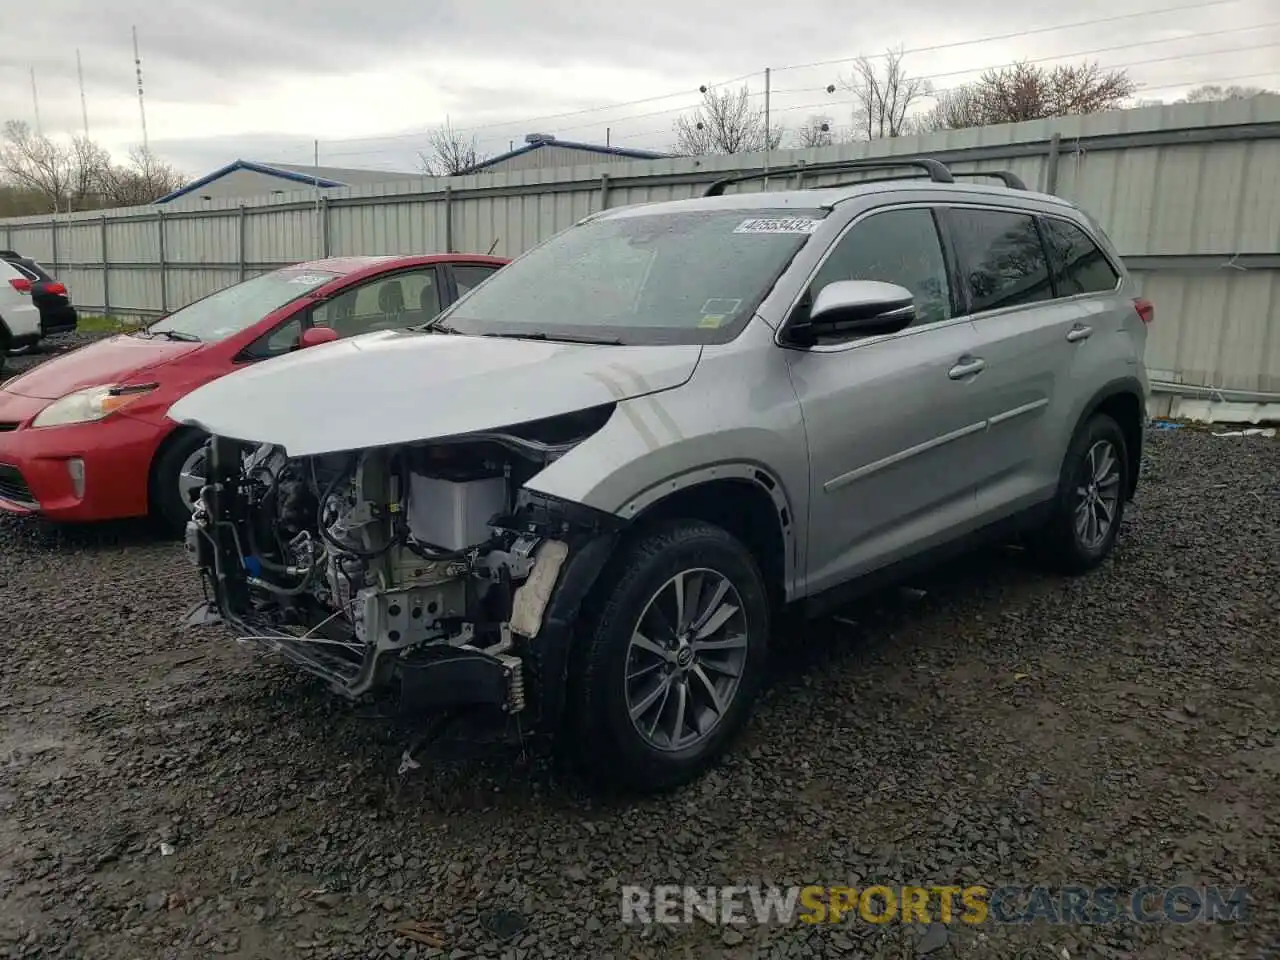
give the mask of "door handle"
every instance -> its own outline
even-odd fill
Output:
[[[965,356],[960,358],[957,362],[948,372],[949,379],[958,380],[975,375],[985,369],[986,365],[984,359]]]
[[[1083,325],[1077,325],[1070,330],[1066,335],[1066,339],[1070,342],[1079,342],[1084,340],[1091,336],[1093,329],[1091,326]]]

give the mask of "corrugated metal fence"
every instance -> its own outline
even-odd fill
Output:
[[[1280,392],[1280,96],[1214,104],[1180,105],[999,126],[804,151],[776,151],[767,158],[770,167],[860,157],[932,155],[959,170],[1012,169],[1030,186],[1073,199],[1103,223],[1158,310],[1146,359],[1155,378],[1222,389]],[[761,170],[766,157],[753,154],[619,163],[404,182],[372,187],[293,193],[246,202],[210,199],[206,209],[177,212],[154,207],[0,221],[0,238],[6,246],[50,263],[84,311],[144,317],[174,309],[226,285],[287,263],[329,255],[447,251],[489,252],[512,256],[604,206],[689,197],[726,172]],[[822,184],[824,177],[772,178],[769,189]]]

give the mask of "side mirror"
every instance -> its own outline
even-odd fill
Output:
[[[916,316],[913,293],[898,285],[879,281],[856,280],[831,282],[819,291],[812,305],[808,322],[795,332],[811,342],[821,337],[882,335],[899,331],[909,326]]]
[[[316,346],[338,340],[338,335],[332,328],[312,326],[303,331],[299,338],[298,349]]]

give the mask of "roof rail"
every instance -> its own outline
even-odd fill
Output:
[[[1028,189],[1023,180],[1011,171],[994,171],[953,172],[954,177],[987,177],[1001,180],[1009,189],[1024,190]]]
[[[704,192],[703,197],[723,196],[725,187],[733,184],[775,176],[785,176],[797,174],[817,174],[864,170],[897,169],[905,167],[913,167],[923,170],[933,182],[954,183],[954,177],[944,163],[928,158],[909,159],[901,158],[885,158],[881,159],[860,159],[780,167],[757,173],[736,175],[715,181]]]

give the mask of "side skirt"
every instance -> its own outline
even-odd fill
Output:
[[[820,617],[868,594],[899,583],[924,569],[936,566],[941,562],[969,552],[979,547],[1006,540],[1046,522],[1053,509],[1053,500],[1048,500],[1002,519],[946,543],[877,569],[797,602],[796,606],[809,618]]]

